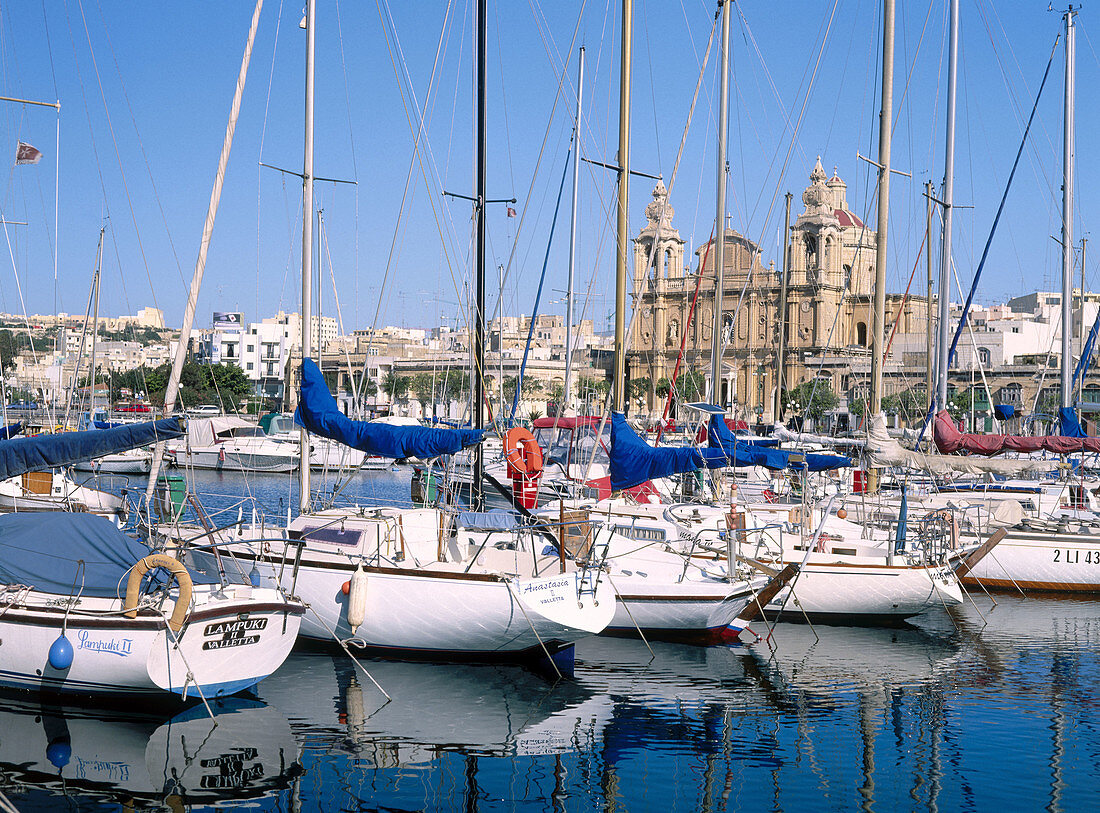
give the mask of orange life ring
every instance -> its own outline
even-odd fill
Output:
[[[540,474],[543,468],[543,457],[541,448],[530,431],[525,428],[518,427],[508,430],[504,437],[505,457],[509,473],[514,476],[519,475],[534,477]]]

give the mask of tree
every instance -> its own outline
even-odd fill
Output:
[[[417,401],[420,402],[422,413],[427,413],[429,405],[434,401],[435,387],[437,383],[432,373],[416,373],[411,378],[411,388]]]
[[[391,401],[399,400],[405,398],[411,384],[411,377],[400,375],[391,369],[384,377],[382,383],[382,389],[389,397]]]
[[[900,415],[908,421],[924,414],[928,406],[927,393],[923,387],[914,387],[901,392],[882,396],[882,408],[884,413]]]
[[[694,401],[701,400],[705,394],[705,377],[702,373],[695,371],[685,371],[678,376],[676,383],[676,399],[686,401]],[[658,396],[663,398],[667,397],[672,388],[672,381],[666,377],[661,377],[655,386],[655,392]]]
[[[804,416],[819,420],[828,412],[836,408],[839,403],[839,398],[828,383],[820,379],[805,381],[792,389],[784,392],[784,409],[793,410]],[[797,404],[797,411],[793,406]]]
[[[633,378],[626,382],[626,392],[628,400],[633,401],[639,401],[643,400],[647,397],[650,385],[650,380],[647,376],[646,377]]]

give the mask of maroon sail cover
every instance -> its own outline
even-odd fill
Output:
[[[934,439],[937,447],[941,453],[969,452],[988,456],[1007,451],[1032,452],[1045,450],[1059,454],[1065,454],[1083,451],[1100,452],[1100,438],[1093,437],[1035,436],[1025,436],[964,433],[959,430],[947,410],[942,410],[936,414],[934,429]]]

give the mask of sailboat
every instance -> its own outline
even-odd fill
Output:
[[[597,563],[565,570],[556,555],[519,553],[518,529],[493,527],[488,518],[439,508],[405,509],[373,505],[315,510],[311,499],[309,466],[299,467],[300,512],[283,531],[254,527],[210,533],[211,542],[264,584],[278,585],[301,597],[311,607],[302,627],[302,636],[331,643],[336,640],[399,658],[517,660],[547,662],[560,673],[571,672],[574,641],[605,629],[615,611],[614,591]],[[313,359],[309,327],[312,247],[313,118],[313,73],[316,3],[309,0],[307,11],[306,135],[303,180],[302,306],[303,312],[301,395],[296,420],[300,428],[301,457],[308,460],[310,436],[316,434],[381,457],[428,459],[478,445],[484,433],[477,419],[473,430],[436,429],[351,421],[341,413]],[[484,193],[484,91],[479,96],[478,162],[479,193]],[[479,75],[484,76],[486,41],[485,0],[478,7]],[[158,534],[176,540],[184,539],[190,531],[178,525],[158,527]],[[208,569],[217,566],[212,550],[191,551]],[[483,210],[478,208],[480,257],[483,261],[484,232]]]
[[[991,527],[963,528],[960,537],[964,548],[953,558],[964,585],[1015,590],[1022,589],[1065,592],[1100,592],[1100,525],[1090,507],[1083,483],[1058,483],[1051,488],[1037,482],[1004,482],[1001,493],[982,485],[975,486],[978,494],[955,498],[956,502],[983,501],[989,506],[995,497],[1004,505],[1017,502],[1015,519],[998,532]],[[1075,13],[1072,8],[1065,12],[1065,81],[1062,240],[1063,293],[1062,298],[1061,413],[1063,436],[1034,437],[962,434],[943,409],[947,392],[948,338],[946,311],[947,269],[950,262],[950,176],[953,146],[954,58],[958,15],[957,2],[952,3],[952,36],[945,194],[944,247],[941,271],[941,301],[937,394],[933,436],[941,454],[927,456],[877,444],[896,460],[935,471],[947,469],[985,471],[1011,476],[1030,470],[1050,471],[1054,466],[1052,460],[1023,457],[1009,460],[986,459],[1002,451],[1033,453],[1044,451],[1059,455],[1100,449],[1100,440],[1083,436],[1072,412],[1071,294],[1072,290],[1075,68]],[[1025,501],[1033,507],[1053,497],[1054,507],[1044,516],[1022,509]],[[987,550],[982,560],[967,562],[967,550]],[[933,510],[943,504],[934,502],[929,505]],[[972,453],[965,457],[955,454],[964,451]]]

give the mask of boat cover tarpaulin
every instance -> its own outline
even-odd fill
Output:
[[[1059,431],[1062,436],[1076,438],[1087,437],[1073,408],[1071,407],[1061,407],[1059,410]]]
[[[942,410],[935,415],[934,438],[937,448],[944,454],[967,452],[988,456],[1008,451],[1027,452],[1049,451],[1058,454],[1065,454],[1082,451],[1100,452],[1100,438],[1086,437],[993,435],[964,433],[959,430],[947,410]]]
[[[614,413],[611,417],[610,482],[612,491],[620,491],[650,480],[669,476],[673,474],[692,472],[702,467],[704,459],[696,447],[653,447],[640,438],[629,425],[623,413]]]
[[[0,440],[4,440],[9,439],[21,433],[23,426],[23,422],[17,422],[0,427]]]
[[[721,416],[714,415],[711,419],[708,433],[710,448],[721,450],[727,459],[726,465],[741,466],[762,466],[773,470],[806,468],[810,471],[823,471],[852,465],[851,459],[845,456],[821,454],[805,454],[765,447],[757,443],[746,442],[731,433]]]
[[[482,441],[484,432],[470,429],[448,429],[384,424],[351,420],[341,413],[316,363],[307,358],[303,360],[301,371],[300,399],[294,418],[296,424],[305,428],[311,433],[334,440],[368,454],[386,458],[399,459],[411,457],[427,459],[446,454],[453,454]]]
[[[964,456],[945,454],[931,454],[905,448],[887,433],[884,416],[881,412],[873,416],[869,424],[866,447],[867,455],[871,463],[880,467],[898,466],[913,468],[933,474],[949,474],[954,473],[977,474],[989,473],[1008,476],[1030,471],[1048,472],[1057,465],[1053,460],[1034,458],[990,459],[973,456]]]
[[[1015,415],[1015,406],[1011,404],[998,404],[994,406],[994,414],[998,420],[1004,421],[1012,419]]]
[[[61,433],[18,438],[0,444],[0,480],[20,475],[26,472],[59,467],[183,436],[184,429],[179,418],[169,418],[161,420],[127,425],[112,429]]]
[[[0,514],[0,582],[8,585],[23,584],[43,592],[67,596],[114,597],[124,594],[129,571],[135,563],[153,551],[124,533],[109,520],[92,514],[60,511]],[[217,580],[192,572],[194,583],[217,583]],[[78,573],[80,560],[84,563],[84,574]]]

